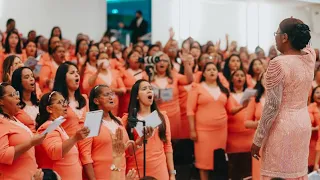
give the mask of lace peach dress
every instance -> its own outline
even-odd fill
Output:
[[[311,131],[310,119],[307,106],[308,94],[313,78],[315,62],[315,51],[308,47],[303,50],[304,55],[282,55],[271,60],[266,75],[266,101],[260,122],[254,138],[254,144],[260,147],[262,146],[261,179],[266,180],[276,177],[288,179],[307,179],[308,156]]]

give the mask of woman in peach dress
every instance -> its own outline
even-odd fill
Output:
[[[308,167],[308,158],[309,146],[311,135],[311,127],[307,104],[309,91],[312,83],[316,56],[314,50],[307,46],[311,38],[309,27],[300,20],[292,18],[284,19],[280,24],[278,30],[275,34],[277,49],[283,54],[270,61],[266,74],[266,101],[258,128],[255,135],[251,150],[253,158],[260,159],[259,151],[262,146],[261,177],[262,180],[268,180],[274,177],[280,177],[286,179],[307,179]]]

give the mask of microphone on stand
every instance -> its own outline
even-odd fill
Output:
[[[130,129],[131,128],[135,128],[137,124],[138,121],[139,123],[139,120],[137,118],[137,109],[135,108],[134,107],[133,112],[131,117],[129,117],[128,121]]]

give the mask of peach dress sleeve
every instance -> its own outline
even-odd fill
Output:
[[[69,139],[69,137],[64,130],[60,127],[59,127],[47,135],[42,144],[36,147],[37,162],[38,162],[40,168],[46,168],[51,169],[55,171],[59,174],[62,179],[73,179],[82,180],[82,167],[80,162],[78,148],[74,145],[63,157],[62,152],[63,151],[62,146],[63,142]],[[53,121],[46,121],[37,131],[38,134],[42,133]]]
[[[8,120],[0,117],[0,179],[13,179],[11,180],[29,179],[33,176],[37,169],[37,163],[36,163],[34,147],[31,148],[27,151],[19,156],[18,158],[14,159],[15,151],[14,147],[20,144],[27,142],[31,140],[31,134],[27,131],[22,127],[12,123]]]
[[[155,130],[153,136],[148,139],[146,150],[147,151],[146,156],[147,165],[146,174],[147,176],[151,176],[157,179],[161,180],[165,180],[169,179],[169,175],[167,166],[166,157],[165,153],[171,153],[173,152],[172,148],[171,139],[170,125],[169,120],[165,112],[161,111],[164,116],[166,125],[166,132],[165,134],[167,141],[165,142],[162,141],[159,136],[159,131],[157,127]],[[143,175],[143,147],[138,149],[135,151],[138,166],[136,166],[135,156],[127,155],[127,170],[134,168],[139,170],[140,175]],[[139,137],[135,130],[133,132],[135,141]],[[122,119],[125,125],[127,121],[127,116],[124,116]]]

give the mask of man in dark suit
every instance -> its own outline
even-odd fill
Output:
[[[131,30],[132,32],[131,39],[132,43],[136,44],[137,43],[139,38],[147,33],[148,26],[148,22],[143,19],[142,13],[139,9],[136,13],[136,18],[131,21],[130,26],[126,26],[122,23],[119,23],[119,27],[124,29]]]

